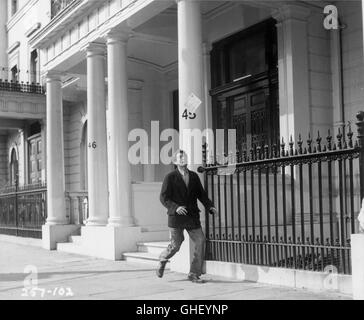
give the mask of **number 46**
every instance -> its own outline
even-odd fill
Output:
[[[95,141],[93,142],[92,143],[90,142],[88,146],[90,148],[96,149],[97,147],[97,145]]]

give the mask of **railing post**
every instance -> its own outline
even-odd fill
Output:
[[[18,192],[19,180],[19,176],[17,173],[15,176],[15,205],[14,210],[15,210],[16,228],[16,236],[18,236],[18,227],[19,223],[18,218]]]
[[[356,122],[357,128],[357,136],[359,144],[360,151],[359,154],[359,168],[360,188],[360,200],[362,201],[364,197],[364,111],[359,111],[356,116],[358,121]]]
[[[202,163],[204,169],[207,165],[207,143],[205,142],[202,147]],[[207,241],[209,239],[209,212],[205,212],[205,235]],[[208,192],[208,179],[207,174],[208,173],[204,172],[204,187],[207,194]],[[205,254],[206,260],[208,260],[210,255],[209,249],[208,251],[209,246],[208,242],[206,242],[206,247]]]

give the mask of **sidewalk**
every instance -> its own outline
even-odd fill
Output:
[[[4,241],[0,241],[0,300],[29,299],[97,299],[160,300],[202,299],[209,300],[259,300],[263,299],[296,300],[300,299],[305,300],[351,299],[351,297],[329,292],[314,292],[281,287],[276,287],[247,282],[236,281],[220,277],[205,275],[204,279],[209,281],[204,284],[195,284],[186,280],[186,275],[167,271],[162,279],[156,277],[155,270],[147,265],[134,264],[121,261],[116,262],[45,250],[38,247]],[[36,267],[38,272],[38,288],[43,290],[43,298],[40,290],[35,297],[22,297],[25,277],[30,274],[24,274],[24,268],[31,265]]]

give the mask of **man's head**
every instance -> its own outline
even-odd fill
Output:
[[[188,163],[188,160],[186,152],[182,150],[178,150],[174,153],[173,158],[173,162],[176,166],[184,168],[186,168]]]

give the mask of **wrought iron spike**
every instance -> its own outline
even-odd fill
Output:
[[[302,147],[303,141],[301,135],[302,134],[299,134],[297,143],[298,145],[298,153],[301,154],[302,154],[302,150],[303,152]]]
[[[351,123],[349,120],[348,125],[348,131],[347,135],[348,139],[348,144],[349,148],[353,148],[353,133],[351,129]]]
[[[265,159],[269,159],[270,158],[269,151],[269,146],[266,144],[264,147],[264,157]]]
[[[308,141],[307,139],[308,150],[307,148],[308,153],[311,153],[312,151],[312,140],[311,135],[312,134],[308,133]]]
[[[320,135],[320,133],[318,130],[318,135],[316,139],[317,147],[317,151],[320,152],[321,152],[321,143],[322,139]]]
[[[337,142],[338,140],[337,145],[338,149],[342,149],[342,135],[340,127],[338,129],[338,133],[336,137],[337,137]]]
[[[294,144],[292,134],[290,137],[289,146],[290,150],[289,154],[292,156],[294,152],[293,150]]]

